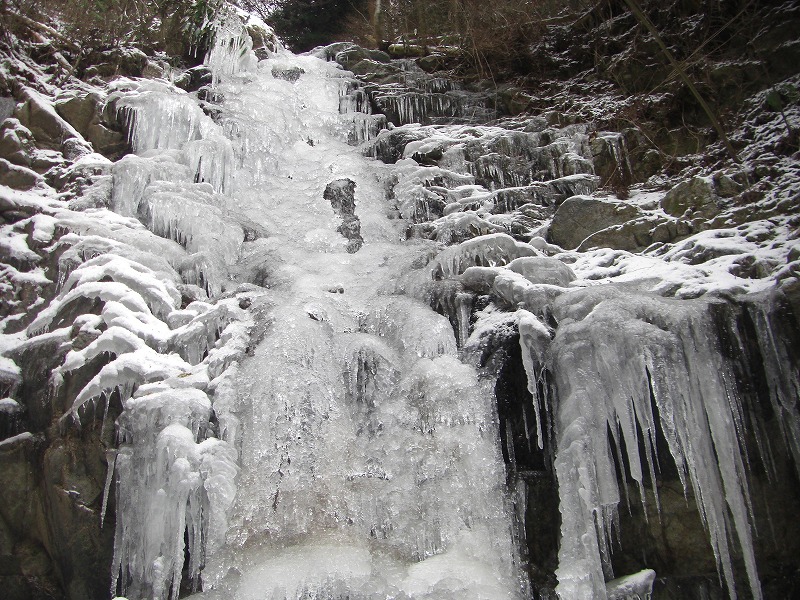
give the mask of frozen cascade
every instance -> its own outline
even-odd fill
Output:
[[[118,400],[125,409],[118,421],[120,447],[114,459],[117,511],[114,566],[115,589],[133,599],[177,597],[183,579],[207,598],[275,600],[309,598],[509,599],[527,597],[512,514],[520,509],[508,491],[492,380],[458,359],[460,351],[496,324],[517,331],[536,425],[524,429],[530,446],[553,444],[562,520],[557,592],[563,600],[648,597],[655,574],[649,570],[614,580],[610,556],[621,496],[617,465],[625,463],[643,498],[657,477],[656,428],[661,428],[683,484],[695,497],[723,579],[734,597],[733,554],[742,554],[753,597],[761,598],[753,551],[753,527],[742,435],[745,423],[730,367],[710,339],[709,302],[666,299],[615,286],[569,287],[576,276],[542,244],[518,242],[492,213],[530,202],[545,208],[570,195],[595,190],[587,131],[579,126],[513,134],[490,127],[407,128],[408,143],[398,151],[381,115],[370,114],[369,101],[346,71],[313,56],[294,56],[279,48],[259,62],[238,16],[225,18],[208,61],[215,87],[203,112],[197,99],[163,82],[120,81],[112,99],[127,114],[135,154],[114,165],[113,205],[128,227],[135,217],[172,244],[161,260],[138,264],[95,255],[122,249],[127,237],[102,250],[87,238],[64,255],[60,294],[30,327],[31,331],[57,330],[74,305],[103,301],[102,309],[77,324],[92,338],[54,373],[54,387],[99,357],[109,360],[78,396],[68,415],[78,421],[87,407]],[[363,247],[350,254],[341,219],[324,195],[330,182],[352,181]],[[790,415],[784,434],[797,449],[796,382],[767,367],[775,411]],[[404,117],[450,111],[450,96],[391,98]],[[753,313],[761,353],[779,363],[786,352],[770,335],[767,313]],[[386,218],[394,210],[416,226],[437,218],[434,230],[401,243],[404,223]],[[475,308],[473,301],[482,293],[514,313]],[[396,164],[391,168],[363,157],[371,153]],[[385,201],[386,182],[393,183],[394,208]],[[167,273],[168,283],[155,286],[156,274]]]
[[[376,136],[384,117],[358,111],[367,106],[345,71],[311,56],[294,56],[278,48],[268,60],[257,61],[241,23],[236,16],[225,19],[207,62],[214,76],[215,120],[208,118],[194,98],[162,83],[120,82],[113,101],[129,116],[135,153],[114,168],[114,207],[122,214],[139,218],[154,233],[177,242],[188,254],[183,259],[166,258],[186,283],[197,283],[216,300],[193,302],[181,309],[173,287],[156,288],[123,261],[64,263],[71,271],[45,328],[72,298],[107,299],[97,324],[112,324],[87,349],[71,353],[65,376],[110,349],[109,362],[80,395],[71,413],[113,395],[122,401],[116,469],[117,526],[113,572],[116,590],[132,598],[176,598],[182,578],[211,598],[519,598],[525,591],[515,547],[491,386],[457,358],[457,342],[450,322],[416,299],[386,293],[399,271],[425,248],[397,243],[403,234],[386,215],[382,170],[356,146]],[[340,229],[341,220],[323,194],[329,182],[346,178],[355,183],[355,204],[365,246],[351,255]],[[259,344],[247,343],[252,331],[260,331]],[[239,283],[256,280],[262,288]]]

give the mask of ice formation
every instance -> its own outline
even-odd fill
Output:
[[[517,333],[535,424],[525,429],[530,443],[550,454],[558,481],[562,522],[557,594],[564,600],[648,598],[656,574],[650,570],[614,579],[611,555],[620,501],[629,502],[628,474],[643,503],[649,489],[658,504],[656,432],[661,431],[687,494],[695,498],[725,585],[735,597],[732,555],[742,554],[751,595],[760,599],[744,437],[746,423],[731,362],[715,344],[714,299],[687,299],[708,291],[708,276],[687,264],[699,247],[720,249],[740,240],[698,235],[658,257],[607,250],[566,254],[533,233],[512,237],[508,213],[525,207],[532,222],[545,223],[557,202],[596,189],[586,126],[511,131],[497,127],[460,125],[384,128],[387,117],[372,113],[369,96],[346,71],[313,55],[294,56],[278,47],[259,61],[239,15],[230,11],[219,21],[216,44],[206,60],[214,82],[204,102],[163,80],[116,80],[108,104],[125,117],[134,154],[103,168],[113,183],[109,209],[73,210],[64,202],[1,189],[3,202],[23,212],[35,204],[39,213],[1,231],[0,248],[18,264],[34,264],[47,244],[59,252],[55,299],[24,328],[28,338],[51,336],[64,344],[64,360],[51,374],[53,397],[71,381],[86,381],[61,421],[63,427],[85,424],[100,407],[104,422],[118,404],[117,449],[110,452],[103,516],[113,488],[117,506],[112,591],[133,598],[176,599],[185,583],[209,598],[282,600],[321,597],[514,600],[529,593],[521,570],[491,374],[461,360],[498,329]],[[766,309],[749,309],[773,404],[798,465],[800,453],[797,377],[779,367],[791,360]],[[425,93],[374,93],[375,102],[399,123],[452,118],[476,106],[445,80],[426,79],[408,66],[406,77]],[[335,181],[351,181],[364,249],[351,255],[325,191]],[[0,358],[0,416],[13,434],[21,369],[3,354]],[[627,164],[620,137],[603,134],[617,164]],[[47,282],[43,268],[11,275]],[[658,268],[659,282],[645,284],[641,272]],[[658,295],[677,285],[674,299]],[[734,325],[730,337],[745,348]],[[404,225],[385,217],[394,210]]]
[[[101,367],[78,394],[63,423],[85,421],[95,405],[109,412],[111,401],[122,403],[117,423],[119,447],[112,457],[106,497],[114,485],[117,521],[112,590],[132,598],[175,598],[182,583],[202,587],[207,596],[288,598],[346,592],[372,596],[516,598],[523,587],[513,546],[492,394],[473,368],[457,361],[457,340],[450,322],[419,300],[382,291],[383,269],[410,252],[396,244],[397,230],[384,216],[382,186],[365,163],[359,146],[378,136],[385,117],[371,114],[365,95],[339,67],[310,56],[296,57],[278,48],[267,60],[257,61],[239,17],[230,13],[219,25],[216,44],[206,61],[213,74],[217,119],[208,118],[194,97],[160,81],[119,80],[108,101],[127,118],[134,153],[113,165],[112,207],[120,216],[115,226],[72,221],[72,235],[59,263],[59,294],[27,329],[32,335],[59,328],[76,307],[98,304],[97,314],[80,321],[89,343],[71,349],[51,379],[54,388],[101,360]],[[347,254],[346,240],[335,232],[340,220],[323,193],[330,182],[344,177],[356,183],[356,216],[372,253]],[[467,253],[462,261],[506,262],[535,251],[500,238]],[[174,244],[158,258],[144,259],[140,241],[126,231],[139,225]],[[264,287],[237,287],[237,279],[255,277]],[[470,175],[454,176],[456,185],[471,181]],[[364,271],[381,275],[375,283],[364,277]],[[264,338],[256,347],[252,341],[257,329]],[[242,547],[259,547],[258,553],[241,553]],[[187,286],[198,299],[186,302]]]

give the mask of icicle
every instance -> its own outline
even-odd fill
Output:
[[[661,428],[680,471],[687,471],[720,570],[731,594],[735,598],[729,541],[735,532],[744,559],[753,598],[762,598],[753,553],[751,512],[742,442],[735,427],[742,411],[734,389],[730,388],[731,375],[718,350],[709,342],[712,327],[705,302],[678,301],[631,295],[609,285],[566,295],[556,303],[556,318],[561,324],[552,343],[553,369],[557,379],[559,411],[556,422],[557,448],[555,465],[559,483],[562,534],[557,590],[562,597],[605,597],[604,569],[608,564],[606,549],[614,509],[620,500],[617,480],[606,432],[618,424],[626,451],[625,462],[643,494],[644,478],[637,431],[642,431],[650,477],[654,477],[653,448],[655,437],[651,393],[659,412]]]
[[[100,526],[102,529],[104,525],[106,512],[109,495],[114,476],[116,464],[117,450],[115,449],[108,449],[106,453],[107,473],[103,493],[100,520]]]
[[[232,75],[253,69],[257,61],[252,51],[252,41],[239,16],[233,10],[222,10],[214,25],[215,35],[215,43],[205,59],[205,63],[212,72],[212,85],[217,86],[222,77]]]
[[[538,449],[544,449],[544,444],[541,411],[548,410],[546,402],[539,392],[539,386],[542,380],[544,371],[546,365],[545,354],[550,342],[550,333],[547,327],[533,314],[525,310],[518,310],[517,314],[523,365],[526,373],[528,390],[531,394],[535,417]]]

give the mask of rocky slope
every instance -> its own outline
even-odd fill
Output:
[[[385,181],[387,212],[404,221],[408,244],[422,244],[423,252],[394,290],[422,299],[450,319],[464,356],[494,380],[509,489],[515,494],[521,544],[535,597],[553,598],[562,525],[557,481],[558,403],[571,398],[559,378],[558,360],[584,338],[618,350],[642,341],[646,353],[675,345],[689,363],[685,370],[661,371],[657,360],[646,367],[651,390],[636,412],[658,403],[658,378],[710,379],[709,371],[692,370],[693,351],[707,342],[732,395],[741,399],[742,437],[755,525],[753,549],[765,598],[791,597],[799,588],[797,443],[798,411],[800,163],[796,24],[800,17],[795,1],[776,8],[748,7],[749,37],[729,13],[702,17],[702,3],[650,12],[673,48],[700,46],[709,36],[727,43],[691,68],[706,75],[701,90],[725,119],[734,159],[647,35],[620,5],[605,2],[582,18],[551,26],[531,54],[530,79],[501,87],[454,78],[444,50],[415,59],[399,59],[344,43],[315,51],[316,56],[337,62],[358,77],[341,100],[340,111],[358,114],[349,141],[391,168]],[[0,493],[0,578],[9,598],[105,598],[111,586],[116,501],[109,468],[123,439],[113,426],[127,399],[102,385],[102,370],[115,362],[102,347],[114,325],[137,331],[131,321],[145,322],[141,351],[181,357],[163,367],[162,379],[190,378],[224,416],[225,381],[215,379],[248,347],[251,302],[270,274],[216,280],[202,248],[190,248],[172,228],[117,215],[120,171],[137,167],[118,159],[131,152],[131,113],[118,103],[128,78],[168,78],[201,99],[211,118],[218,109],[207,69],[179,71],[134,49],[111,51],[74,76],[54,56],[68,52],[63,40],[38,31],[36,39],[15,38],[5,45],[0,77],[1,340],[0,353],[0,459],[4,486]],[[695,499],[701,486],[687,486],[677,457],[692,454],[690,440],[676,440],[662,427],[651,428],[660,472],[651,482],[626,457],[614,484],[635,500],[619,513],[619,543],[609,560],[618,575],[652,567],[658,575],[653,598],[727,597],[717,572],[720,540],[710,542]],[[718,526],[721,539],[730,538],[732,580],[746,596],[748,551],[740,526]],[[333,188],[329,194],[354,252],[362,248],[356,208]],[[637,327],[619,332],[600,319],[605,306],[634,313]],[[270,56],[275,43],[263,29],[250,29],[256,57]],[[241,242],[264,234],[254,222],[237,222]],[[222,438],[218,416],[199,425],[208,439]],[[632,445],[648,444],[634,436],[614,439],[619,452],[630,456]],[[84,391],[93,381],[104,394],[100,403],[85,402]],[[538,364],[530,349],[549,346],[550,357]],[[674,333],[678,339],[653,337],[646,324]],[[601,388],[585,385],[596,401],[583,409],[602,404]],[[292,81],[303,73],[278,70],[272,76]],[[126,304],[126,288],[142,296],[140,304]],[[135,410],[126,431],[136,434]]]

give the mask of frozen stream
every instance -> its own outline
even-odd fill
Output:
[[[199,110],[194,100],[163,84],[120,85],[119,104],[133,112],[135,156],[119,163],[115,181],[115,208],[124,214],[144,214],[152,229],[181,242],[193,255],[194,282],[212,293],[236,288],[236,282],[254,281],[269,290],[248,296],[257,344],[238,365],[233,404],[214,403],[224,442],[239,449],[239,473],[227,531],[220,521],[205,526],[205,512],[214,512],[214,482],[207,478],[194,513],[187,508],[187,525],[202,532],[191,552],[206,552],[202,581],[208,597],[249,599],[318,598],[517,598],[523,589],[518,573],[491,387],[480,382],[474,369],[458,361],[455,335],[448,320],[417,300],[392,294],[396,279],[428,246],[400,242],[402,234],[386,202],[381,167],[346,140],[365,115],[340,114],[340,100],[353,85],[335,64],[282,52],[256,64],[247,39],[235,28],[222,31],[210,62],[215,77],[214,122]],[[180,577],[178,556],[167,569],[147,567],[148,550],[118,535],[117,561],[123,572],[145,567],[128,582],[135,589],[164,597]],[[356,232],[364,240],[360,249],[338,231],[348,215],[334,209],[327,187],[331,183],[346,195],[355,188]],[[137,538],[124,522],[140,509],[121,500],[120,529]],[[189,568],[196,576],[201,566],[194,556]],[[225,510],[231,499],[225,495],[215,508]]]

